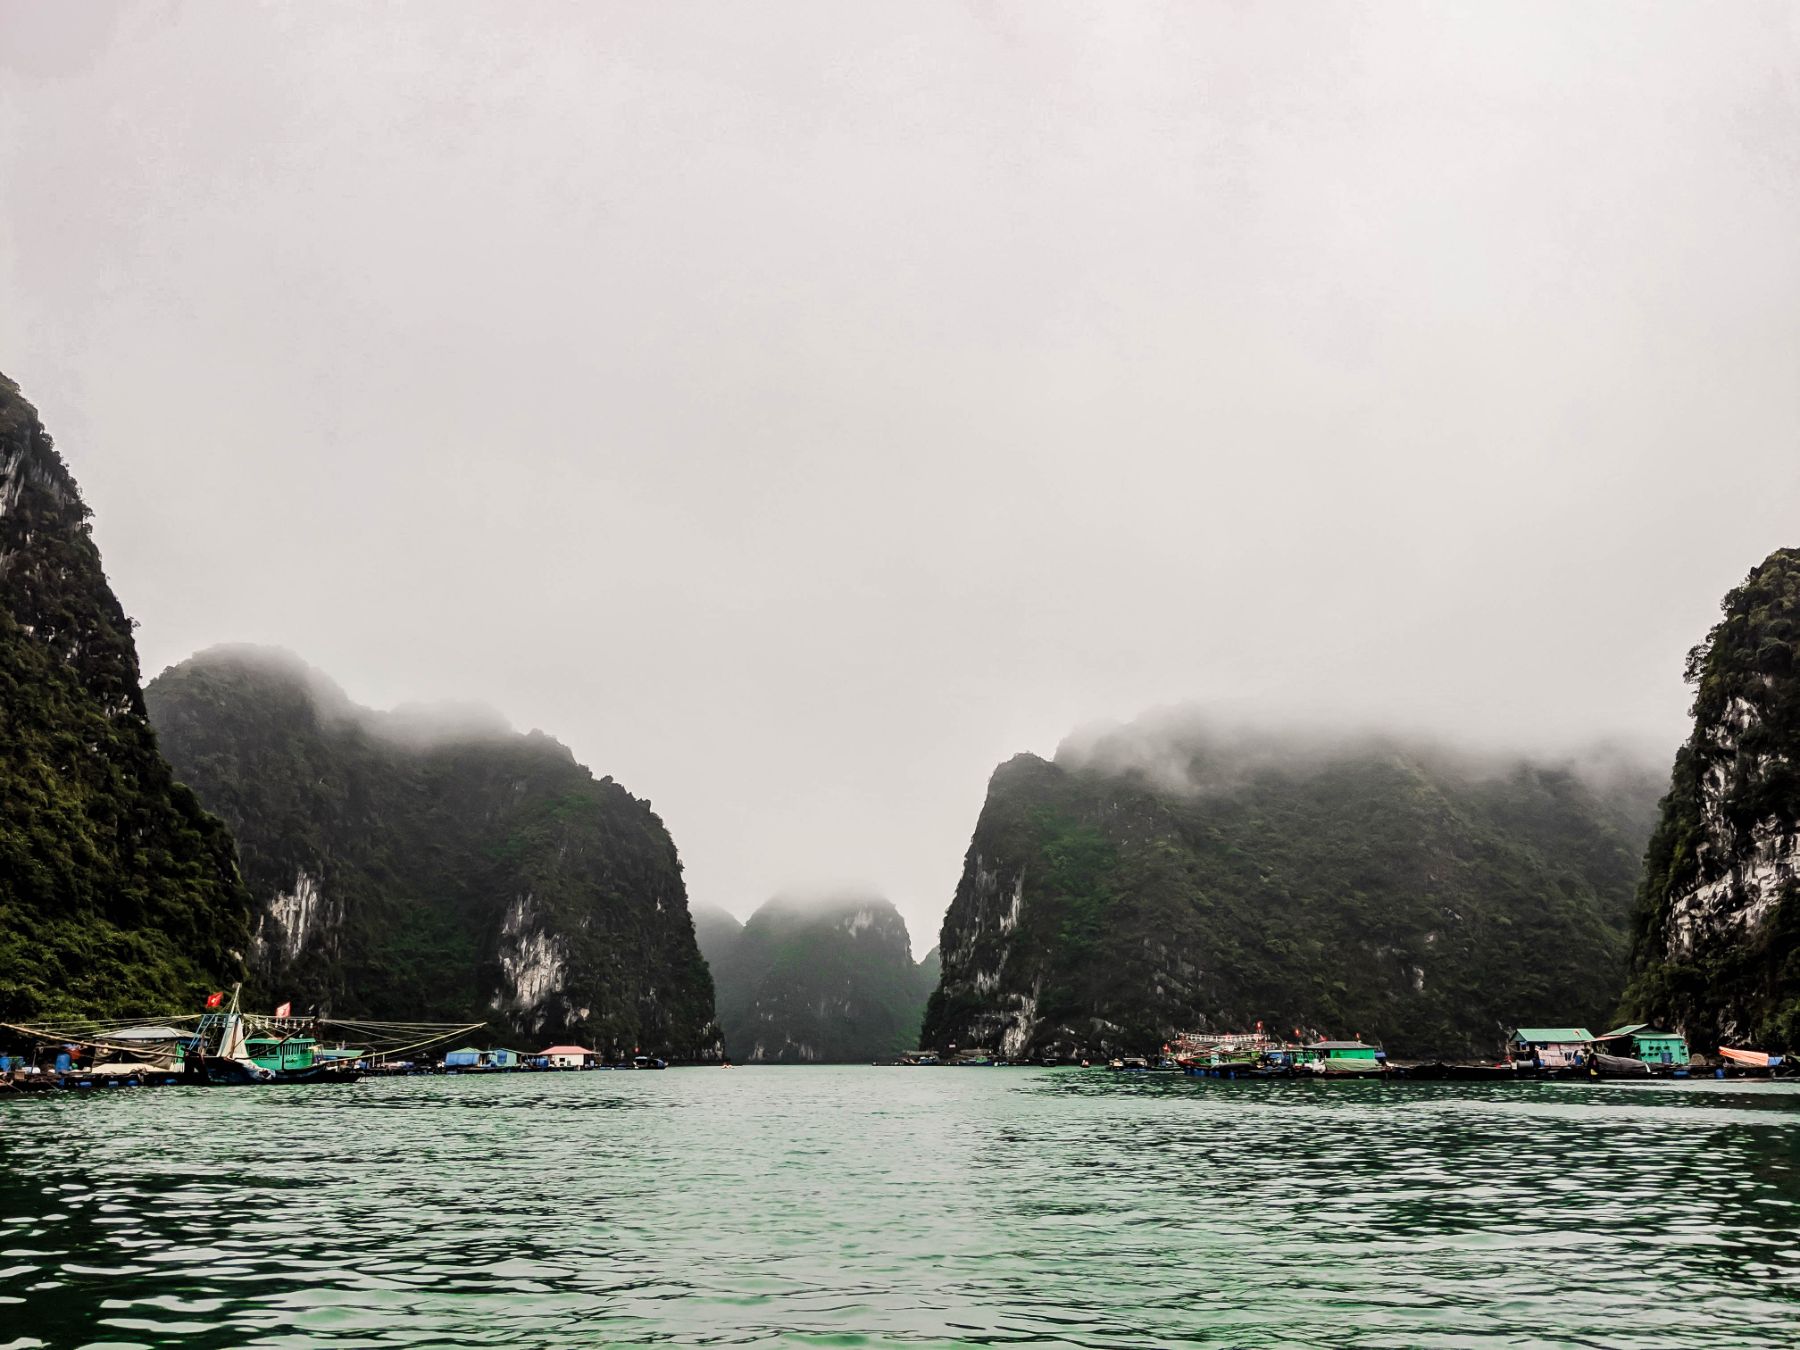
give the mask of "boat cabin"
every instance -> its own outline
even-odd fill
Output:
[[[1359,1040],[1351,1041],[1322,1040],[1306,1044],[1295,1058],[1300,1062],[1314,1062],[1336,1060],[1348,1060],[1378,1062],[1386,1058],[1384,1052]]]
[[[278,1037],[267,1035],[258,1035],[247,1038],[244,1044],[246,1056],[260,1068],[277,1071],[307,1069],[314,1066],[317,1043],[315,1038],[307,1036]]]
[[[1508,1058],[1515,1062],[1533,1063],[1546,1068],[1575,1067],[1588,1063],[1592,1055],[1594,1038],[1585,1027],[1539,1028],[1523,1027],[1512,1030],[1507,1041]]]
[[[1688,1044],[1684,1036],[1646,1024],[1631,1024],[1608,1031],[1597,1039],[1609,1054],[1641,1060],[1649,1064],[1687,1066],[1690,1061]]]

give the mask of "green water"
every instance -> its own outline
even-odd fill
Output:
[[[1024,1345],[1792,1347],[1800,1340],[1800,1090],[1782,1084],[1536,1085],[1225,1082],[1087,1070],[752,1069],[405,1079],[346,1087],[128,1090],[0,1102],[0,1346]]]

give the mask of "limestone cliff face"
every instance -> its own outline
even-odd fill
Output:
[[[11,382],[0,376],[0,1019],[54,1013],[131,1015],[182,1008],[241,971],[248,907],[229,835],[172,776],[146,718],[131,623],[107,582],[77,487],[33,409]]]
[[[1688,658],[1687,677],[1696,689],[1691,737],[1678,753],[1646,863],[1635,953],[1637,972],[1623,1006],[1635,1019],[1671,1022],[1708,1050],[1721,1043],[1784,1050],[1800,1048],[1800,549],[1774,552],[1723,603],[1723,618]]]
[[[256,908],[251,963],[260,995],[338,1014],[397,1019],[485,1019],[517,1041],[572,1039],[628,1054],[638,1046],[684,1059],[717,1054],[710,979],[695,943],[677,851],[657,815],[609,778],[596,781],[559,743],[540,733],[516,735],[491,716],[374,713],[355,706],[330,681],[284,652],[225,647],[201,654],[159,676],[147,690],[150,711],[178,771],[237,831]]]
[[[1007,1056],[1152,1051],[1175,1031],[1275,1029],[1380,1037],[1397,1054],[1490,1054],[1510,1025],[1603,1016],[1623,981],[1626,934],[1638,853],[1653,809],[1654,789],[1640,772],[1600,787],[1567,769],[1521,762],[1483,763],[1396,743],[1360,740],[1321,750],[1173,728],[1146,739],[1139,728],[1050,762],[1023,754],[996,770],[941,934],[942,978],[926,1013],[927,1042],[989,1047]],[[1124,752],[1132,739],[1159,743],[1155,757]]]
[[[909,935],[902,916],[885,899],[855,896],[801,903],[780,897],[766,904],[741,926],[725,914],[699,916],[695,923],[718,989],[719,1015],[730,1054],[746,1062],[811,1063],[863,1062],[890,1057],[914,1047],[929,982],[911,956]]]

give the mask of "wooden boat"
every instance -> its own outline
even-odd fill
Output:
[[[1589,1068],[1591,1077],[1620,1079],[1627,1078],[1647,1078],[1651,1076],[1650,1066],[1644,1061],[1638,1059],[1607,1054],[1596,1051],[1590,1057]]]
[[[1450,1070],[1455,1067],[1440,1061],[1435,1062],[1390,1064],[1390,1074],[1395,1077],[1419,1081],[1441,1081],[1450,1077]]]
[[[1371,1059],[1357,1059],[1329,1056],[1300,1065],[1300,1071],[1322,1077],[1363,1078],[1385,1075],[1389,1070],[1384,1062]]]
[[[1718,1053],[1732,1065],[1742,1069],[1771,1071],[1783,1063],[1783,1057],[1758,1051],[1720,1046]]]
[[[1511,1063],[1497,1064],[1471,1064],[1460,1063],[1446,1065],[1445,1078],[1455,1081],[1515,1081],[1522,1077],[1532,1077],[1535,1071],[1529,1068],[1521,1070]]]

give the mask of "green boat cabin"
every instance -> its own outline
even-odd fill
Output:
[[[1376,1062],[1384,1057],[1378,1048],[1359,1041],[1341,1041],[1323,1040],[1306,1044],[1296,1055],[1296,1062],[1301,1063],[1336,1060],[1348,1060]]]
[[[308,1036],[295,1036],[280,1038],[264,1035],[248,1037],[245,1043],[245,1052],[252,1062],[262,1068],[279,1071],[312,1068],[315,1063],[316,1039]]]

